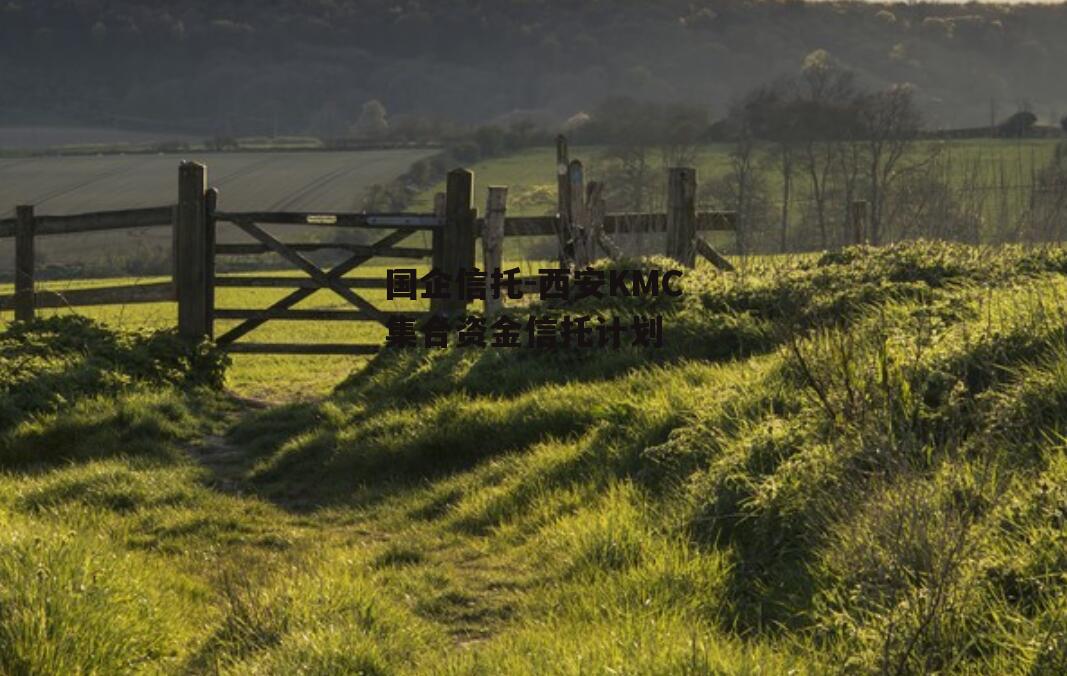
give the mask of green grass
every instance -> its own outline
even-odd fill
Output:
[[[129,336],[64,320],[0,332],[0,392],[9,420],[0,436],[0,673],[443,673],[447,674],[1061,673],[1067,664],[1065,406],[1067,402],[1067,257],[1062,250],[986,249],[919,243],[787,259],[752,260],[743,275],[690,274],[683,299],[656,302],[667,326],[666,347],[570,355],[451,350],[377,356],[324,397],[257,411],[219,394],[216,360],[189,361],[165,335]],[[56,381],[63,398],[25,387],[27,362]],[[303,366],[267,366],[260,378],[298,378]],[[646,300],[586,307],[623,313],[648,310]]]

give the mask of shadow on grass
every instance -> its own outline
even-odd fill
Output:
[[[81,316],[59,316],[8,325],[0,333],[0,469],[30,471],[66,463],[117,456],[163,456],[173,451],[173,443],[200,431],[201,421],[214,415],[222,405],[210,391],[220,386],[227,358],[204,344],[192,345],[178,339],[174,332],[121,333]]]

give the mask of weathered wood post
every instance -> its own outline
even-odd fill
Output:
[[[868,214],[868,203],[862,199],[851,203],[850,216],[852,231],[852,243],[857,245],[865,243],[865,233]]]
[[[502,268],[503,243],[504,243],[508,187],[493,186],[489,188],[484,231],[482,235],[483,263],[487,276],[487,280],[491,280],[494,273]],[[493,298],[488,283],[484,309],[487,316],[497,312],[502,308],[503,299]]]
[[[35,224],[34,207],[30,204],[16,207],[15,246],[15,285],[14,312],[16,321],[32,321],[35,315]]]
[[[667,205],[667,235],[666,252],[667,256],[688,267],[694,267],[696,258],[695,244],[696,232],[696,170],[691,168],[671,168],[669,171]]]
[[[446,222],[444,233],[441,270],[452,279],[451,298],[445,301],[443,309],[451,318],[465,314],[467,303],[458,292],[458,277],[461,270],[475,268],[475,229],[476,211],[472,208],[473,198],[473,173],[465,169],[456,169],[448,173],[446,191]]]
[[[567,246],[564,251],[569,263],[574,263],[576,267],[584,269],[591,261],[592,254],[588,246],[588,220],[585,200],[586,194],[584,182],[584,169],[582,163],[578,160],[573,160],[568,166],[568,176],[570,203],[568,228],[566,232]]]
[[[177,229],[177,267],[178,328],[180,336],[189,340],[198,341],[211,335],[211,255],[208,210],[208,200],[206,187],[207,173],[204,165],[193,162],[183,162],[179,169],[179,195]]]

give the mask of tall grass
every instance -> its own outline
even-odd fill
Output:
[[[381,356],[323,400],[245,414],[223,436],[219,418],[236,416],[234,406],[179,379],[88,380],[65,402],[17,408],[0,479],[0,522],[11,535],[0,551],[0,671],[259,673],[1061,673],[1067,665],[1067,516],[1067,458],[1062,410],[1067,398],[1067,283],[1062,252],[918,243],[773,262],[758,274],[690,275],[685,299],[663,303],[668,344],[660,351],[627,349],[577,360],[564,352],[539,357],[456,350]],[[31,448],[41,448],[51,462],[25,463]],[[616,304],[610,312],[643,312],[641,305]]]

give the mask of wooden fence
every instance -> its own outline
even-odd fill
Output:
[[[432,267],[454,277],[462,270],[476,267],[476,239],[482,238],[484,270],[502,268],[503,242],[510,235],[556,235],[560,242],[561,259],[568,265],[584,265],[596,257],[597,247],[616,259],[621,253],[611,236],[622,231],[666,232],[668,255],[691,268],[698,254],[729,270],[730,264],[699,236],[699,231],[736,229],[736,217],[730,212],[696,212],[696,171],[688,168],[670,169],[666,214],[607,214],[600,184],[583,185],[581,162],[566,162],[566,176],[560,180],[560,213],[542,217],[507,217],[507,187],[491,187],[484,218],[473,207],[474,175],[463,168],[449,172],[446,192],[436,195],[434,213],[226,212],[218,209],[218,191],[208,187],[206,166],[186,161],[180,167],[177,205],[61,216],[37,215],[33,206],[17,206],[15,218],[0,220],[0,238],[15,239],[15,287],[12,295],[0,296],[0,310],[14,309],[16,321],[33,320],[36,309],[167,302],[178,303],[178,333],[191,341],[214,337],[215,320],[234,320],[242,322],[215,339],[219,345],[232,352],[302,354],[367,354],[378,350],[377,345],[272,344],[239,342],[242,337],[269,321],[369,321],[385,324],[394,313],[377,308],[358,291],[386,288],[386,280],[345,276],[372,258],[430,259]],[[53,292],[36,289],[34,252],[36,237],[169,225],[173,227],[174,265],[172,281]],[[331,242],[284,243],[260,227],[260,223],[393,231],[368,245]],[[216,274],[216,257],[264,254],[276,253],[307,277]],[[292,288],[289,294],[266,308],[215,308],[216,288]],[[344,310],[300,310],[292,307],[322,288],[331,291],[354,306]],[[343,250],[349,257],[328,271],[320,268],[302,254],[323,249]],[[253,243],[216,243],[217,223],[230,222],[254,239]],[[434,299],[429,312],[454,315],[467,311],[464,300]],[[431,233],[432,245],[429,249],[399,245],[418,230]],[[499,310],[499,301],[488,300],[486,312]]]
[[[17,206],[15,218],[0,220],[0,238],[15,238],[15,256],[14,295],[0,296],[0,310],[13,309],[16,321],[28,321],[34,318],[36,308],[76,307],[172,301],[177,298],[174,283],[138,284],[56,292],[36,290],[35,281],[35,240],[37,236],[75,234],[120,229],[171,225],[175,222],[176,206],[165,206],[154,208],[97,212],[66,216],[36,216],[34,205]]]

